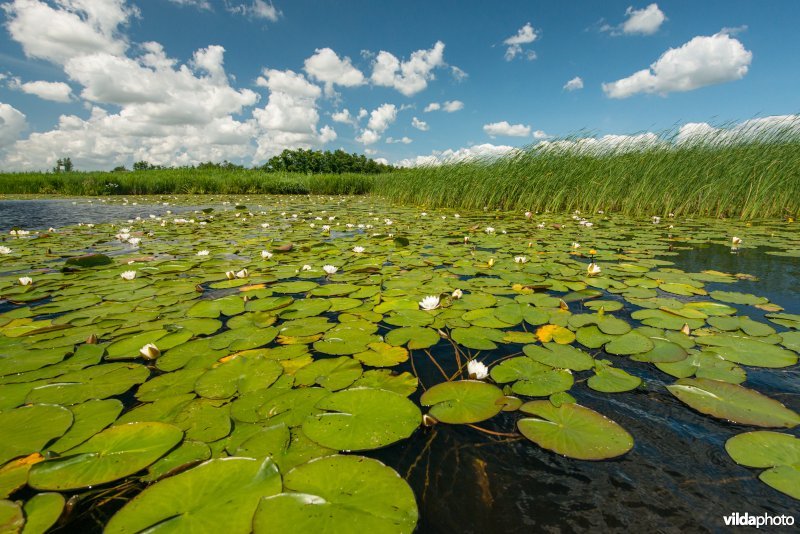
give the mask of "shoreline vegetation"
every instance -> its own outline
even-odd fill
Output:
[[[787,126],[765,132],[724,128],[683,143],[677,134],[669,138],[645,135],[625,138],[621,143],[608,138],[599,140],[565,139],[514,151],[504,156],[401,169],[383,166],[383,172],[306,173],[270,168],[247,169],[231,164],[205,164],[195,168],[148,168],[144,170],[104,172],[0,173],[0,193],[18,195],[43,194],[81,196],[189,194],[271,194],[376,195],[398,203],[434,207],[564,212],[578,210],[591,214],[599,210],[634,215],[686,215],[741,218],[796,217],[800,211],[800,135],[797,121],[790,121]]]

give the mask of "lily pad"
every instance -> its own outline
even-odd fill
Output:
[[[565,403],[556,408],[548,399],[524,403],[519,410],[536,417],[519,419],[518,424],[519,431],[527,438],[542,447],[567,457],[586,460],[600,460],[616,457],[627,453],[634,445],[633,439],[627,431],[615,422],[588,408],[574,403]]]
[[[61,406],[53,405],[35,404],[6,411],[0,413],[0,436],[4,436],[0,443],[0,466],[15,457],[27,455],[31,453],[41,451],[48,442],[63,435],[73,423],[73,413]]]
[[[474,423],[488,419],[496,415],[502,410],[504,394],[500,389],[493,385],[484,382],[472,380],[462,380],[437,384],[429,389],[421,396],[420,401],[423,406],[431,406],[429,414],[440,422],[453,424]]]
[[[335,456],[321,458],[299,466],[288,472],[284,479],[284,493],[262,499],[252,522],[255,534],[275,532],[287,533],[334,532],[412,533],[416,525],[418,513],[414,495],[407,483],[395,472],[376,460],[358,456]]]
[[[99,433],[80,446],[71,450],[65,456],[39,463],[33,466],[29,474],[29,486],[39,489],[61,491],[92,486],[113,481],[135,473],[147,467],[174,447],[183,437],[181,430],[171,425],[153,422],[143,422],[116,426]]]
[[[800,415],[780,403],[753,390],[741,386],[720,381],[701,378],[695,379],[683,378],[666,388],[680,400],[699,412],[737,423],[765,427],[777,427],[792,428],[800,424]]]
[[[108,534],[125,534],[159,530],[175,532],[224,532],[232,534],[246,534],[251,532],[253,516],[262,498],[277,494],[281,489],[281,478],[276,466],[270,458],[259,460],[251,458],[232,457],[211,460],[182,473],[165,479],[145,489],[112,517],[104,531]]]
[[[323,398],[315,405],[325,413],[309,416],[303,424],[303,431],[309,438],[325,447],[338,450],[368,450],[385,446],[410,436],[421,422],[421,415],[417,406],[402,395],[386,390],[366,388],[359,388],[338,392]]]

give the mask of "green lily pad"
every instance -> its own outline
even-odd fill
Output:
[[[0,436],[4,436],[0,443],[0,466],[15,457],[27,455],[31,453],[41,451],[50,441],[63,435],[73,423],[73,413],[61,406],[44,404],[35,404],[0,412]]]
[[[405,327],[391,330],[386,336],[385,340],[389,345],[398,346],[406,345],[410,350],[429,348],[439,343],[440,337],[436,330],[424,327]]]
[[[504,393],[495,386],[484,382],[472,380],[462,380],[437,384],[426,391],[420,398],[420,403],[424,406],[431,406],[429,414],[440,422],[453,424],[474,423],[488,419],[498,414],[502,410]]]
[[[25,523],[25,519],[22,508],[18,503],[7,500],[0,500],[0,532],[7,533],[19,533]]]
[[[800,439],[793,435],[770,431],[753,431],[734,436],[726,442],[725,449],[736,463],[744,466],[758,468],[765,468],[783,465],[791,465],[800,464]]]
[[[211,460],[182,473],[165,479],[147,488],[129,502],[111,518],[104,531],[108,534],[125,534],[161,530],[175,532],[224,532],[232,534],[246,534],[252,531],[253,516],[262,498],[277,494],[281,489],[281,478],[276,466],[270,458],[259,460],[251,458],[232,457]]]
[[[31,469],[29,475],[29,484],[32,488],[58,491],[82,488],[110,482],[138,472],[151,464],[170,450],[182,439],[183,433],[174,426],[161,423],[133,423],[112,427],[96,435],[80,446],[69,451],[68,455],[36,464]]]
[[[759,475],[759,479],[771,487],[786,494],[795,499],[800,500],[800,467],[797,465],[783,465],[774,467],[763,472]]]
[[[744,365],[772,368],[781,368],[791,366],[797,363],[798,355],[792,351],[754,339],[730,335],[718,335],[697,337],[697,343],[708,347],[726,360]]]
[[[696,379],[684,378],[666,388],[680,400],[699,412],[737,423],[765,427],[777,427],[792,428],[800,423],[800,415],[786,407],[777,401],[745,387],[720,381],[701,378]]]
[[[56,522],[62,514],[65,504],[65,499],[61,494],[52,492],[38,493],[25,503],[24,507],[25,521],[25,525],[22,534],[42,534],[48,531]]]
[[[575,371],[582,371],[592,369],[595,363],[593,358],[585,352],[571,345],[563,345],[555,343],[546,343],[541,346],[537,345],[527,345],[523,348],[523,352],[532,359],[538,362],[553,368],[568,369]]]
[[[410,436],[421,422],[421,414],[416,405],[400,394],[385,390],[365,388],[359,388],[338,392],[323,398],[315,405],[325,413],[309,416],[303,424],[303,431],[309,438],[325,447],[338,450],[367,450],[385,446]]]
[[[527,438],[542,447],[567,457],[586,460],[601,460],[615,457],[625,454],[633,447],[634,441],[630,434],[618,424],[593,410],[574,403],[565,403],[556,408],[548,399],[524,403],[519,410],[536,417],[519,419],[518,424],[519,431]]]
[[[617,393],[629,391],[638,387],[642,381],[639,377],[634,376],[621,369],[607,366],[603,366],[595,371],[595,374],[588,379],[587,383],[588,387],[596,391],[607,393]]]
[[[317,360],[310,364],[302,368],[295,373],[295,384],[308,386],[317,384],[330,391],[337,391],[345,388],[349,386],[361,376],[363,370],[360,364],[352,358],[345,356],[337,358],[329,358]]]
[[[574,377],[569,369],[551,369],[532,376],[526,379],[517,381],[512,387],[512,391],[516,394],[530,396],[548,396],[552,394],[569,390],[574,383]]]
[[[758,305],[767,303],[768,299],[750,294],[738,293],[739,292],[712,291],[709,296],[715,300],[734,304],[747,305]]]
[[[260,504],[253,520],[253,529],[256,534],[273,532],[294,533],[319,532],[347,532],[410,533],[415,529],[418,513],[414,495],[407,483],[395,472],[376,460],[357,456],[337,456],[321,458],[299,466],[288,472],[284,479],[284,493],[263,499]]]
[[[605,350],[610,354],[619,355],[634,355],[648,352],[653,349],[655,345],[652,340],[635,330],[615,338],[605,346]]]
[[[74,417],[74,422],[67,432],[51,445],[47,449],[60,454],[79,445],[113,423],[119,415],[123,408],[123,403],[116,399],[109,399],[105,400],[92,400],[70,407]]]
[[[527,356],[523,356],[506,360],[492,367],[490,374],[493,380],[498,383],[504,383],[513,382],[519,380],[532,378],[535,375],[551,369],[549,366],[538,362]]]

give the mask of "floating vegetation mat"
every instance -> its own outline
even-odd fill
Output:
[[[797,392],[759,391],[747,374],[795,372],[800,348],[800,316],[761,296],[736,289],[754,278],[748,273],[677,269],[672,260],[679,252],[705,246],[727,247],[732,255],[761,246],[765,257],[800,258],[800,235],[791,220],[741,222],[663,218],[637,220],[599,213],[558,215],[416,209],[383,204],[375,198],[304,197],[204,199],[209,208],[176,216],[147,216],[144,198],[142,218],[4,235],[0,250],[0,500],[0,531],[43,532],[54,525],[74,528],[91,518],[109,533],[152,531],[277,532],[413,532],[418,525],[420,496],[407,481],[419,459],[403,474],[379,461],[380,451],[423,437],[429,442],[442,427],[460,428],[500,447],[524,445],[576,464],[617,461],[637,454],[637,431],[620,422],[614,399],[630,391],[726,426],[732,437],[715,445],[732,474],[800,500],[800,440],[792,433],[800,422]]]

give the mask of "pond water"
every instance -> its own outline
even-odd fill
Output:
[[[124,505],[146,487],[137,476],[184,465],[183,477],[201,460],[232,455],[262,457],[274,449],[286,492],[312,493],[334,502],[347,502],[346,492],[285,476],[308,467],[303,462],[335,451],[380,460],[408,483],[416,502],[418,520],[397,519],[387,531],[446,532],[583,532],[591,530],[725,531],[724,515],[739,513],[800,516],[800,478],[791,476],[781,492],[758,479],[763,470],[738,465],[726,451],[726,441],[745,432],[769,430],[797,437],[800,407],[800,372],[797,362],[800,314],[800,230],[786,221],[634,220],[611,214],[534,214],[440,210],[387,205],[374,198],[288,197],[186,198],[171,198],[169,208],[148,198],[89,203],[87,199],[0,201],[0,224],[9,253],[0,255],[0,386],[0,442],[24,403],[60,403],[74,411],[94,399],[118,399],[122,409],[84,435],[86,440],[113,422],[150,421],[183,430],[186,455],[155,464],[175,443],[128,473],[60,487],[36,477],[76,477],[56,457],[32,468],[31,481],[10,496],[24,502],[45,490],[60,491],[71,504],[57,531],[99,532],[114,517],[120,532],[136,529]],[[459,367],[470,356],[493,369],[486,382],[523,401],[575,402],[609,418],[630,435],[634,444],[596,460],[570,458],[604,439],[591,425],[571,453],[558,454],[521,434],[517,424],[530,415],[517,410],[494,412],[472,423],[420,425],[396,397],[406,396],[424,413],[454,414],[441,406],[424,407],[422,393],[452,376],[456,383],[469,377]],[[768,405],[767,416],[785,415],[784,423],[731,422],[748,410],[747,402],[735,401],[704,413],[671,390],[678,379],[694,387],[753,390],[786,406]],[[327,411],[353,411],[357,422],[335,432],[319,428],[322,409],[299,396],[313,391],[330,400],[360,386],[374,395],[347,407],[330,405]],[[259,509],[255,524],[281,530],[276,516],[297,517],[296,528],[322,528],[325,520],[273,498],[276,513]],[[75,357],[66,352],[94,333],[106,361],[58,371]],[[65,258],[89,251],[109,255],[109,264],[60,273]],[[610,365],[635,384],[612,394],[592,383]],[[11,452],[0,446],[0,464],[15,457],[59,447],[57,435]],[[553,362],[555,345],[570,346],[591,362],[588,366]],[[352,505],[401,510],[409,504],[376,495]],[[502,365],[521,360],[536,370],[510,379],[495,373]],[[287,433],[279,448],[250,439],[265,430]],[[129,366],[110,382],[86,374],[103,366]],[[142,360],[137,349],[151,340],[164,351],[154,363]],[[193,214],[196,223],[178,222],[164,215],[207,207],[214,212]],[[545,394],[525,394],[543,372],[566,386],[547,382]],[[11,226],[30,230],[59,227],[57,234],[7,236]],[[252,360],[239,377],[220,379],[220,370]],[[441,297],[435,311],[419,310],[417,303],[428,294]],[[487,410],[486,401],[466,395],[472,414]],[[681,355],[658,360],[654,343]],[[293,404],[272,403],[285,390],[299,399]],[[204,503],[207,526],[235,512],[214,515]],[[268,383],[262,390],[246,381],[251,374]],[[77,383],[55,396],[50,390],[63,382]],[[134,281],[119,278],[124,270],[137,271]],[[586,275],[592,261],[602,268],[598,275]],[[29,287],[17,282],[25,274],[34,280]],[[601,318],[618,318],[598,331]],[[461,300],[449,296],[456,287],[464,292]],[[410,417],[410,431],[395,429]],[[357,520],[345,514],[338,528]],[[339,270],[327,275],[322,265],[334,265]],[[743,242],[732,250],[734,235]]]

